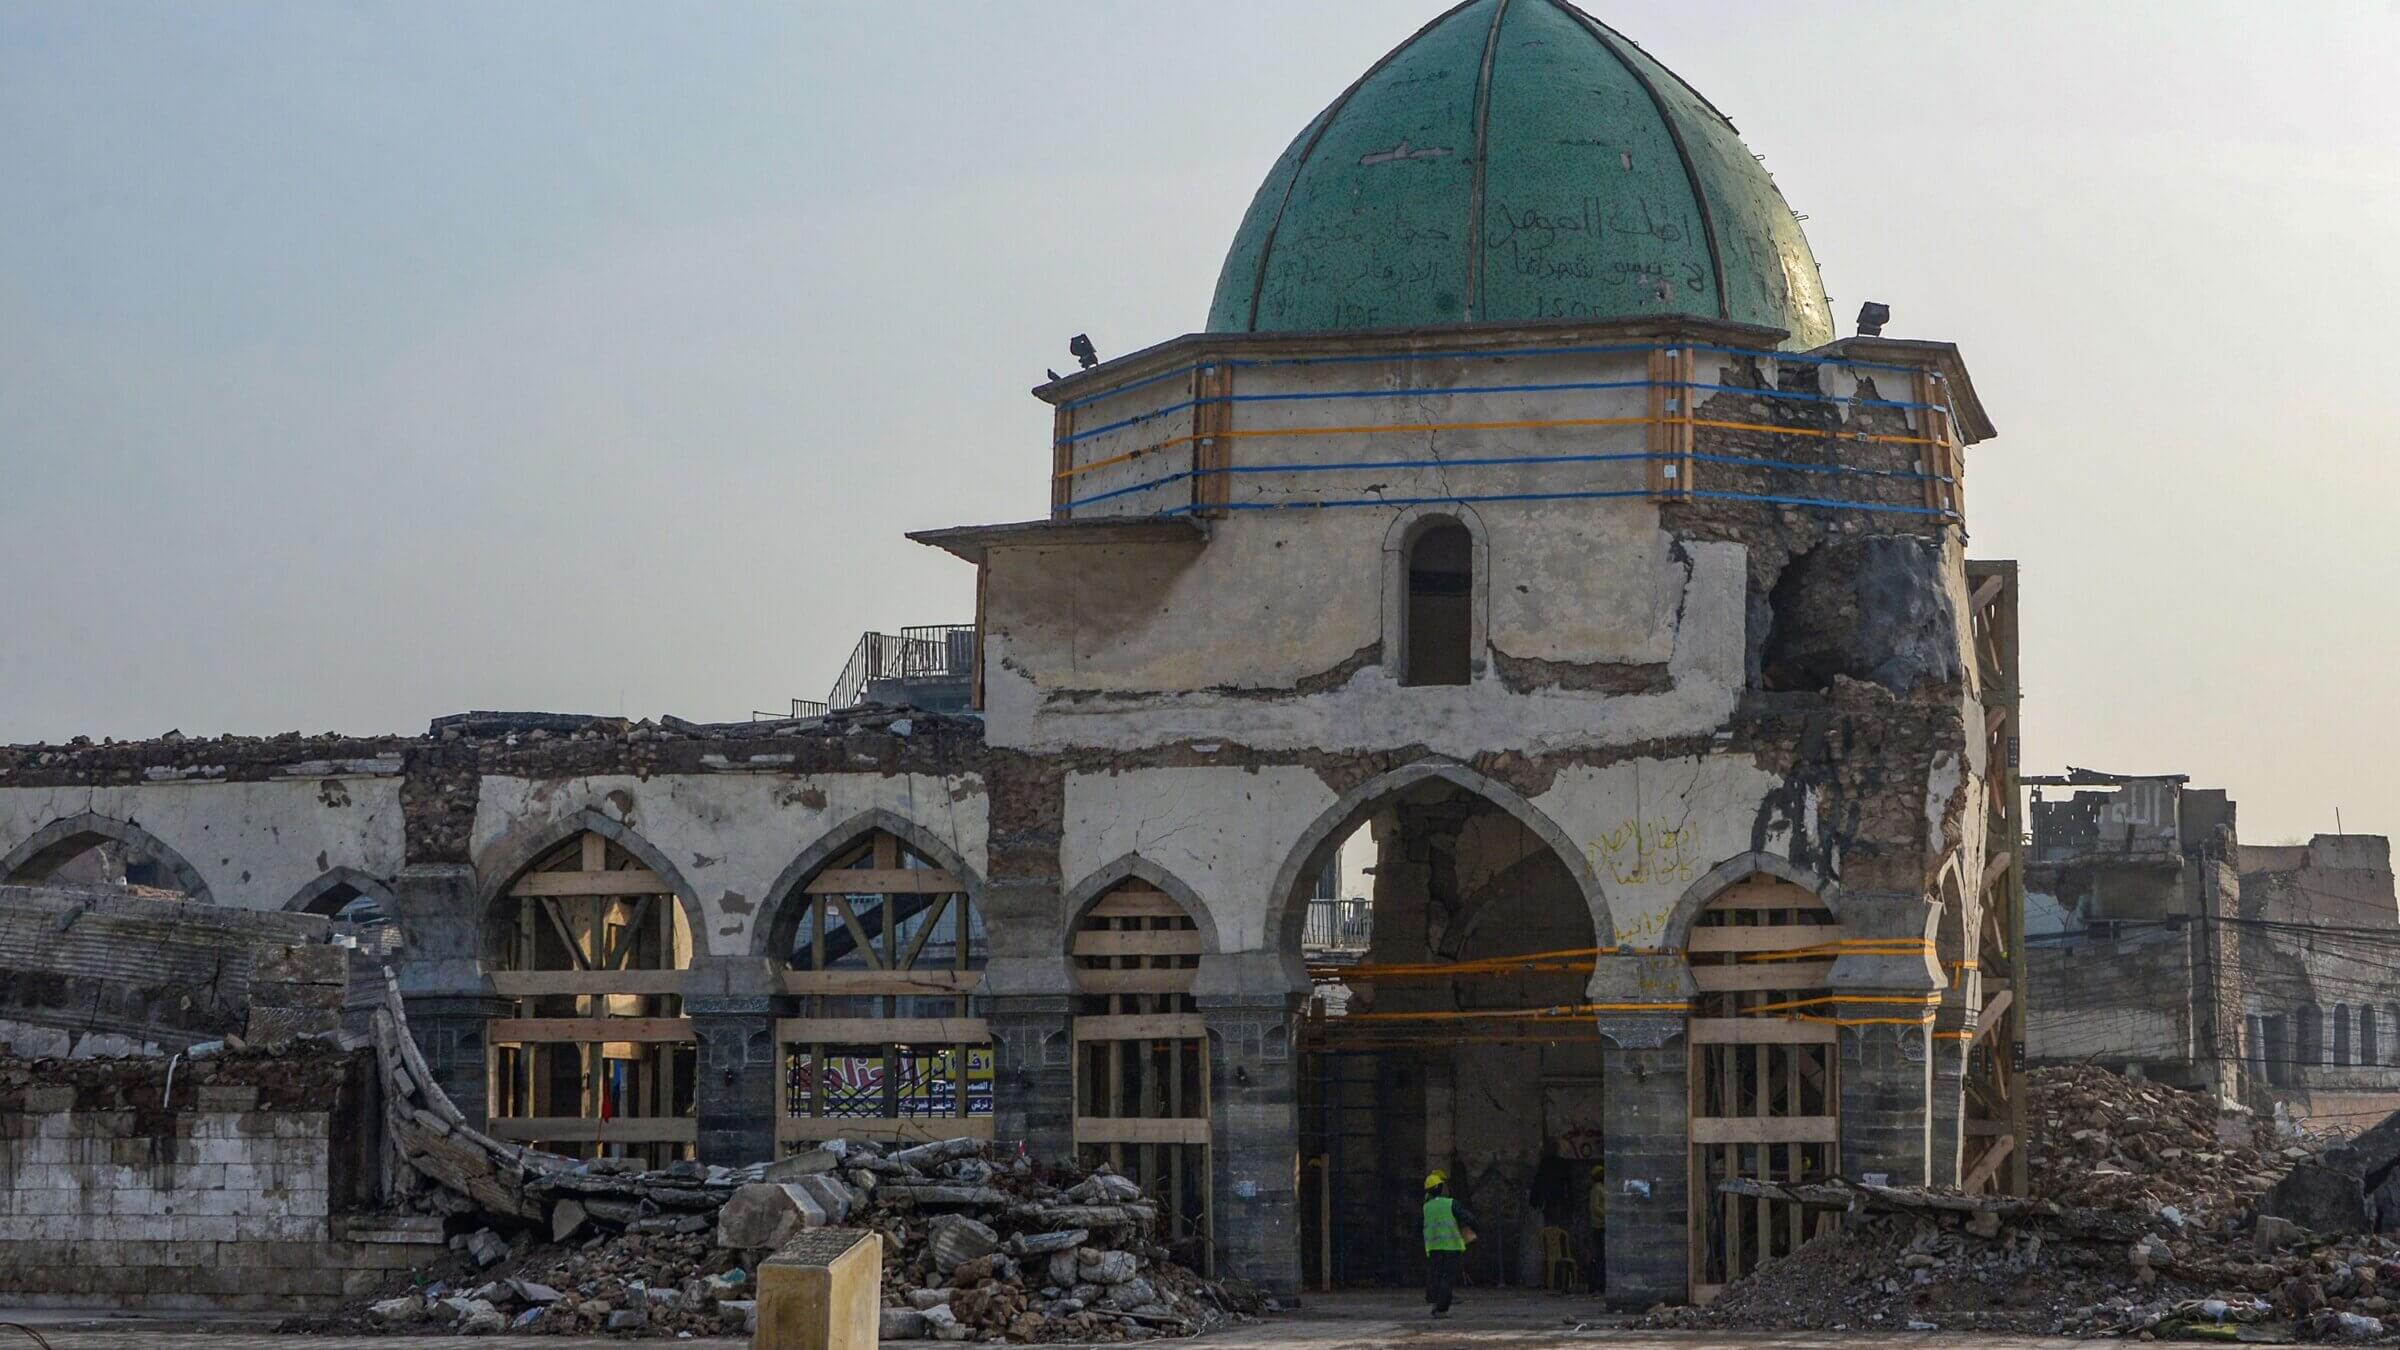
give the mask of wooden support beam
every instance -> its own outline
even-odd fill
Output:
[[[835,868],[819,872],[806,883],[803,892],[816,895],[874,895],[889,894],[932,895],[954,893],[964,889],[956,874],[945,869],[873,868]]]
[[[1786,1116],[1782,1117],[1699,1117],[1689,1120],[1690,1142],[1695,1145],[1730,1144],[1833,1143],[1839,1142],[1838,1118],[1831,1116]]]
[[[671,889],[658,874],[647,869],[636,868],[621,870],[575,871],[540,871],[527,873],[512,884],[511,895],[575,897],[602,896],[639,896],[671,894]]]
[[[532,997],[562,995],[673,995],[682,993],[689,973],[678,970],[578,970],[574,971],[495,971],[489,975],[495,993],[503,997]]]
[[[645,1043],[695,1041],[692,1021],[682,1018],[592,1017],[588,1018],[503,1018],[486,1021],[486,1039],[495,1043]]]
[[[1745,992],[1775,989],[1809,989],[1822,986],[1830,975],[1833,962],[1828,959],[1721,966],[1695,965],[1690,969],[1698,991],[1704,993]]]
[[[1689,1043],[1695,1045],[1768,1045],[1835,1044],[1838,1038],[1838,1029],[1832,1025],[1762,1017],[1691,1017],[1687,1023]]]
[[[791,994],[845,996],[940,995],[970,992],[981,986],[984,975],[983,971],[928,968],[910,968],[898,970],[786,970],[780,978],[784,991]]]
[[[697,1138],[697,1121],[687,1117],[615,1117],[604,1123],[594,1117],[491,1117],[486,1133],[495,1139],[524,1142],[695,1143]]]
[[[1051,485],[1051,516],[1056,519],[1066,518],[1069,514],[1067,503],[1072,500],[1072,480],[1063,476],[1073,465],[1073,446],[1071,442],[1074,434],[1075,410],[1071,405],[1054,409],[1053,479]]]
[[[1779,878],[1754,877],[1735,884],[1711,899],[1706,907],[1711,911],[1778,911],[1785,910],[1826,911],[1827,907],[1818,895],[1799,885]]]
[[[865,958],[876,970],[886,968],[873,937],[868,934],[842,895],[828,892],[823,897],[820,908],[830,909],[839,919],[852,938],[854,951]]]
[[[2002,1134],[1997,1136],[1962,1180],[1961,1190],[1971,1193],[1979,1190],[1994,1179],[2002,1163],[2013,1153],[2016,1141],[2013,1134]]]
[[[1991,855],[1983,872],[1980,889],[1987,891],[2007,872],[2013,861],[2013,856],[2009,851],[2003,850]]]
[[[1098,996],[1129,994],[1172,994],[1189,992],[1197,972],[1196,968],[1142,969],[1087,969],[1075,970],[1074,977],[1078,992]]]
[[[1073,1121],[1074,1139],[1079,1144],[1117,1144],[1138,1145],[1207,1144],[1210,1140],[1210,1122],[1204,1119],[1150,1118],[1108,1118],[1079,1116]]]
[[[1165,931],[1086,931],[1076,933],[1072,954],[1080,956],[1189,955],[1199,955],[1202,951],[1202,936],[1195,930]]]
[[[1997,572],[1988,576],[1977,586],[1970,599],[1970,611],[1979,611],[1990,607],[2001,595],[2005,586],[2005,577]]]
[[[862,1017],[858,1018],[798,1018],[777,1020],[778,1038],[782,1043],[854,1046],[877,1046],[889,1044],[981,1044],[990,1041],[987,1023],[982,1018],[934,1018]]]
[[[2003,1016],[2014,1002],[2014,990],[2003,987],[1985,1003],[1979,1015],[1978,1025],[1970,1044],[1979,1043],[1993,1032],[2001,1023]]]
[[[1137,890],[1121,887],[1102,897],[1087,914],[1087,919],[1136,917],[1188,918],[1182,906],[1169,895],[1147,888]]]
[[[1694,926],[1685,940],[1690,953],[1751,953],[1787,951],[1819,947],[1839,937],[1839,929],[1815,925],[1709,926]]]

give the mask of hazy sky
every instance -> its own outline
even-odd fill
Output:
[[[1035,517],[1046,505],[1047,410],[1025,393],[1079,330],[1114,355],[1200,326],[1225,243],[1273,156],[1354,75],[1438,10],[1434,3],[984,4],[0,3],[0,740],[282,730],[408,731],[463,708],[532,708],[721,719],[823,693],[861,629],[968,619],[970,569],[900,537],[905,529]],[[1893,334],[1958,341],[2002,434],[1970,454],[1972,551],[2023,560],[2029,766],[2184,772],[2235,791],[2252,842],[2333,828],[2400,831],[2389,585],[2397,566],[2393,319],[2400,314],[2400,11],[2391,4],[1974,4],[1628,0],[1594,6],[1727,110],[1806,219],[1840,321],[1870,297],[1894,306]]]

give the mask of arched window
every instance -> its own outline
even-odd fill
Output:
[[[1209,1253],[1211,1082],[1205,1024],[1191,993],[1203,944],[1197,924],[1176,899],[1136,876],[1117,883],[1085,913],[1071,946],[1079,1004],[1073,1035],[1076,1049],[1073,1136],[1083,1165],[1106,1164],[1163,1203],[1169,1242],[1197,1241]]]
[[[2378,1042],[2379,1034],[2377,1011],[2374,1005],[2368,1004],[2360,1007],[2356,1063],[2362,1066],[2373,1066],[2380,1063]]]
[[[2330,1063],[2335,1066],[2347,1066],[2352,1063],[2351,1008],[2346,1004],[2336,1004],[2333,1014],[2332,1058]]]
[[[586,830],[551,847],[515,878],[493,906],[487,964],[494,992],[514,1002],[513,1015],[486,1023],[491,1060],[491,1134],[577,1157],[635,1156],[653,1168],[690,1155],[696,1143],[696,1034],[680,1008],[684,976],[694,954],[693,936],[671,884],[623,843]]]
[[[784,988],[797,999],[799,1016],[779,1021],[778,1036],[785,1049],[785,1114],[778,1127],[779,1143],[798,1150],[839,1137],[918,1141],[958,1137],[993,1137],[993,1061],[989,1032],[972,1001],[987,957],[985,925],[962,876],[884,829],[875,829],[845,845],[801,885],[777,946],[786,963]]]
[[[1408,546],[1403,684],[1410,686],[1463,685],[1470,683],[1473,616],[1473,544],[1468,530],[1454,521],[1445,520],[1427,525]]]
[[[2303,1005],[2297,1010],[2293,1058],[2297,1067],[2318,1067],[2325,1063],[2324,1016],[2317,1005]]]

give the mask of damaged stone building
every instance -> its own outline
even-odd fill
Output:
[[[2027,1046],[2035,1060],[2095,1062],[2199,1089],[2316,1127],[2355,1129],[2400,1109],[2400,982],[2393,975],[2400,923],[2388,838],[2372,835],[2319,833],[2303,844],[2259,845],[2240,842],[2235,804],[2224,790],[2192,788],[2182,776],[2132,777],[2081,771],[2034,779],[2026,876],[2027,978],[2033,991]]]
[[[1207,326],[1037,388],[1054,413],[1048,517],[917,533],[975,574],[963,712],[864,702],[806,717],[726,724],[480,712],[437,720],[425,735],[87,741],[0,749],[0,882],[42,884],[94,849],[115,850],[178,903],[379,917],[424,1060],[495,1139],[739,1163],[831,1137],[1018,1139],[1037,1155],[1103,1158],[1149,1187],[1226,1272],[1278,1291],[1415,1278],[1419,1180],[1441,1167],[1486,1225],[1472,1277],[1538,1283],[1541,1229],[1579,1226],[1590,1166],[1607,1166],[1606,1293],[1625,1305],[1700,1296],[1810,1235],[1817,1217],[1714,1189],[1727,1176],[2020,1185],[2012,1080],[2016,1026],[2015,567],[1966,557],[1964,450],[1994,433],[1953,345],[1836,333],[1801,225],[1724,114],[1626,38],[1560,0],[1470,0],[1433,21],[1340,93],[1270,169],[1225,259]],[[1347,964],[1310,961],[1304,938],[1319,878],[1345,844],[1370,853],[1372,941]],[[88,1026],[74,982],[5,971],[7,1033],[69,1049]],[[851,683],[905,697],[901,670]]]

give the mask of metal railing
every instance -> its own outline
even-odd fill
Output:
[[[1365,898],[1313,898],[1308,902],[1303,942],[1304,952],[1365,952],[1372,942],[1372,901]]]
[[[971,623],[904,627],[897,635],[871,631],[863,634],[828,696],[826,703],[832,710],[854,706],[862,700],[871,681],[897,679],[967,678],[972,672],[975,628]]]
[[[790,708],[788,714],[754,710],[751,715],[752,722],[794,720],[824,716],[830,709],[826,702],[794,698],[789,700]]]

